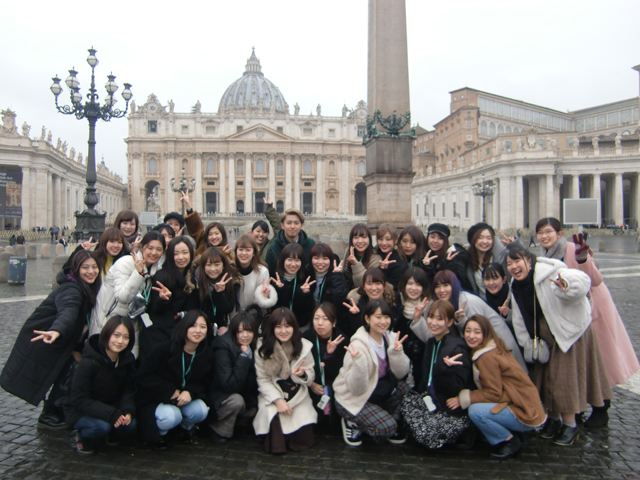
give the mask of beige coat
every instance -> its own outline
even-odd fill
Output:
[[[362,262],[357,262],[349,267],[346,263],[346,259],[350,256],[350,246],[345,251],[343,259],[345,262],[344,270],[347,276],[350,276],[353,282],[354,287],[357,288],[362,284],[362,280],[365,273],[367,269],[378,267],[382,259],[377,253],[373,253],[370,258],[368,268]]]
[[[312,353],[312,343],[302,338],[303,347],[299,358],[292,362],[288,360],[287,356],[279,342],[276,342],[273,355],[265,361],[257,352],[262,344],[262,339],[258,340],[255,357],[255,365],[259,392],[258,401],[258,411],[254,419],[253,424],[256,435],[264,435],[269,432],[272,419],[278,412],[275,402],[279,399],[283,399],[283,393],[276,381],[291,378],[294,383],[300,384],[300,388],[296,394],[287,404],[293,409],[292,415],[279,415],[283,434],[289,434],[295,432],[305,425],[317,423],[317,412],[311,401],[308,388],[314,382],[314,361]],[[308,368],[306,377],[302,378],[291,374],[292,370],[299,365],[304,360],[304,367]]]
[[[333,384],[335,399],[349,412],[353,415],[357,415],[368,401],[378,382],[378,361],[374,350],[369,341],[369,333],[361,326],[351,338],[351,343],[359,353],[354,358],[347,352],[344,358],[344,362],[338,376]],[[387,332],[389,346],[387,350],[389,365],[390,369],[397,379],[401,379],[408,375],[410,368],[410,360],[403,350],[398,351],[394,348],[397,332]]]

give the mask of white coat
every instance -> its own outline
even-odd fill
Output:
[[[254,303],[263,309],[267,309],[274,306],[277,302],[278,298],[276,290],[270,282],[270,278],[268,269],[262,265],[258,265],[259,272],[252,271],[249,275],[243,276],[243,282],[238,297],[238,302],[241,313]],[[269,297],[264,297],[262,290],[263,288],[263,280],[269,287],[270,292]]]

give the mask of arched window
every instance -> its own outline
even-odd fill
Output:
[[[512,130],[511,126],[507,126],[506,129],[506,133],[510,134],[511,132],[512,134]]]
[[[159,173],[157,171],[157,160],[154,158],[150,158],[148,164],[148,173],[153,174]]]
[[[329,164],[329,175],[333,176],[336,175],[336,170],[335,163],[334,161],[330,161]]]
[[[276,203],[276,211],[279,213],[283,213],[284,211],[284,203],[282,200],[278,200]]]
[[[360,176],[364,176],[366,173],[366,169],[365,162],[361,161],[358,164],[358,175]]]
[[[308,159],[304,161],[303,168],[303,174],[311,174],[311,163]]]
[[[182,169],[185,169],[183,170],[188,171],[188,161],[187,159],[183,159],[182,164]]]
[[[487,135],[487,126],[486,121],[483,120],[480,125],[480,134],[483,135]]]
[[[212,158],[207,159],[206,172],[208,174],[214,174],[216,170],[215,167],[215,160]]]
[[[264,160],[260,158],[256,160],[256,173],[259,174],[264,174]]]
[[[513,128],[513,133],[519,133],[519,129],[516,127]]]
[[[243,175],[243,162],[242,160],[238,160],[237,163],[237,175]]]
[[[280,159],[277,163],[276,174],[279,176],[283,175],[283,163]]]
[[[244,213],[244,201],[240,200],[238,200],[236,204],[236,209],[237,213]]]
[[[498,127],[497,131],[498,135],[503,134],[504,132],[504,128],[502,124],[499,124]]]
[[[496,128],[494,123],[492,122],[490,122],[489,127],[489,136],[494,137],[496,136]]]

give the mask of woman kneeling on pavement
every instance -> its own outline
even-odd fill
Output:
[[[82,456],[95,455],[94,441],[105,438],[108,445],[115,445],[120,437],[134,432],[136,427],[135,414],[135,382],[134,357],[131,351],[135,342],[135,333],[133,324],[128,317],[114,316],[109,319],[100,333],[90,337],[84,348],[82,360],[76,367],[72,378],[70,391],[64,409],[67,422],[77,431],[76,442],[76,452]]]
[[[390,327],[392,310],[384,300],[376,299],[368,302],[363,311],[365,325],[359,328],[351,338],[351,343],[347,348],[343,365],[333,385],[336,402],[336,410],[342,418],[343,439],[348,445],[357,446],[362,445],[361,433],[365,433],[377,440],[388,440],[392,443],[401,444],[405,442],[405,437],[399,430],[400,408],[403,398],[412,388],[406,378],[410,371],[410,361],[404,352],[402,343],[407,337],[399,338],[398,333],[387,331]]]
[[[473,378],[478,390],[463,389],[458,396],[447,399],[447,407],[454,409],[461,407],[468,410],[469,417],[484,435],[491,445],[496,447],[490,457],[502,460],[518,455],[524,445],[518,433],[530,431],[546,422],[546,415],[536,388],[525,372],[510,353],[504,342],[495,332],[489,320],[481,315],[474,315],[466,323],[464,333],[465,340],[472,352]],[[454,357],[447,360],[447,364],[463,364]]]
[[[188,311],[174,328],[171,339],[157,345],[149,356],[145,357],[138,373],[138,394],[137,399],[141,432],[146,441],[154,444],[159,451],[168,447],[165,437],[170,429],[181,425],[181,436],[184,443],[196,443],[194,426],[207,418],[209,411],[208,400],[206,395],[210,390],[210,382],[213,375],[213,366],[211,349],[208,345],[209,323],[203,313],[197,310]]]

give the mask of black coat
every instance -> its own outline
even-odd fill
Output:
[[[420,265],[425,271],[430,285],[432,285],[435,275],[439,272],[445,270],[450,270],[455,274],[464,290],[471,292],[475,292],[474,286],[471,283],[467,275],[467,268],[470,262],[468,251],[461,244],[454,244],[455,250],[458,254],[450,260],[446,260],[446,254],[444,260],[440,262],[438,258],[431,261],[429,265],[425,265],[420,261]]]
[[[311,321],[314,306],[313,293],[317,284],[312,284],[308,293],[302,292],[301,287],[305,281],[298,279],[297,282],[287,280],[282,277],[283,288],[273,284],[278,296],[278,300],[274,308],[283,307],[290,308],[295,315],[299,326],[301,327],[307,325]],[[295,292],[294,289],[294,282],[295,284]],[[293,297],[293,303],[291,301]]]
[[[408,263],[401,258],[397,250],[394,249],[390,257],[389,256],[389,261],[395,260],[395,263],[391,263],[386,269],[382,270],[385,273],[386,281],[392,285],[394,290],[397,291],[399,282],[403,274],[405,273],[409,266]],[[378,251],[377,253],[385,260],[388,254],[384,254]]]
[[[47,392],[69,360],[74,348],[81,338],[83,327],[87,325],[92,306],[89,297],[80,284],[64,275],[68,270],[58,272],[56,280],[59,285],[35,310],[27,320],[19,333],[11,353],[0,376],[0,386],[10,393],[36,406],[43,400]],[[52,344],[47,344],[42,341],[32,343],[31,339],[35,337],[34,330],[48,331],[53,330],[60,333],[60,337]]]
[[[149,355],[143,359],[137,376],[138,385],[136,399],[138,408],[140,431],[147,442],[160,442],[160,435],[156,424],[155,411],[159,403],[170,404],[171,398],[176,390],[189,392],[192,400],[201,399],[207,404],[211,403],[208,395],[213,375],[212,349],[205,341],[201,342],[196,351],[191,368],[184,387],[182,386],[183,378],[182,362],[183,358],[183,348],[177,348],[170,340],[158,344]],[[190,360],[186,357],[184,365],[189,366]]]
[[[442,342],[435,360],[432,383],[436,396],[434,400],[438,408],[456,415],[461,415],[465,412],[460,408],[452,411],[446,406],[446,402],[449,398],[456,397],[464,389],[475,389],[473,378],[470,351],[464,339],[447,333],[440,342]],[[431,337],[427,342],[423,357],[422,370],[422,377],[418,383],[418,392],[425,394],[428,390],[428,380],[433,352],[436,345],[435,337]],[[456,361],[462,362],[462,365],[447,366],[443,360],[445,356],[451,357],[462,354]]]
[[[186,311],[187,303],[189,296],[184,290],[186,282],[183,276],[179,275],[176,279],[176,287],[170,290],[172,294],[168,301],[161,299],[157,290],[151,290],[147,311],[153,324],[149,327],[142,329],[140,341],[140,358],[149,355],[158,344],[170,339],[173,329],[180,319],[175,318],[178,312]],[[158,287],[157,281],[167,286],[169,273],[161,269],[154,275],[152,283],[154,287]]]
[[[117,366],[108,356],[103,347],[99,345],[99,333],[90,337],[85,346],[82,360],[75,368],[70,391],[65,403],[64,410],[67,423],[72,427],[83,415],[99,419],[113,425],[121,415],[131,414],[132,419],[135,415],[135,383],[134,356],[130,352],[125,358],[119,358]]]
[[[205,313],[212,324],[216,324],[220,327],[228,327],[229,323],[229,314],[233,312],[236,307],[236,301],[241,285],[240,283],[234,283],[234,297],[230,299],[225,291],[218,293],[212,285],[210,293],[212,296],[206,295],[204,301],[200,299],[200,285],[197,286],[188,297],[186,304],[186,310],[198,309]],[[192,284],[197,285],[195,277]],[[215,306],[215,315],[214,312],[214,304]]]
[[[392,313],[390,329],[396,331],[396,325],[401,321],[402,313],[402,306],[399,294],[389,288],[386,289],[383,298],[389,305]],[[356,304],[359,309],[359,313],[353,314],[348,311],[348,315],[350,331],[349,339],[362,325],[363,327],[366,323],[364,316],[364,310],[369,300],[363,294]],[[391,303],[389,296],[392,295],[393,300]],[[345,303],[351,303],[350,300]]]
[[[331,387],[339,372],[343,364],[343,361],[346,350],[343,348],[348,344],[346,340],[339,344],[334,352],[330,355],[326,355],[326,343],[317,342],[318,335],[312,325],[311,327],[303,333],[303,337],[311,342],[313,346],[311,351],[314,359],[315,378],[314,383],[322,384],[322,378],[320,370],[320,362],[324,363],[325,386]],[[332,336],[333,340],[342,333],[334,326]],[[318,352],[318,343],[320,347],[320,352]]]
[[[404,353],[408,356],[411,361],[412,372],[416,386],[417,386],[423,376],[422,370],[425,346],[425,343],[421,341],[411,329],[410,326],[414,319],[406,317],[403,312],[403,306],[399,307],[400,315],[394,330],[398,332],[400,339],[407,335],[407,339],[403,343],[403,347]]]
[[[233,343],[228,332],[215,339],[212,347],[213,351],[213,360],[215,367],[215,373],[211,393],[211,397],[214,408],[218,408],[222,402],[235,393],[242,395],[247,409],[257,406],[258,387],[254,359],[240,354],[240,348]]]

